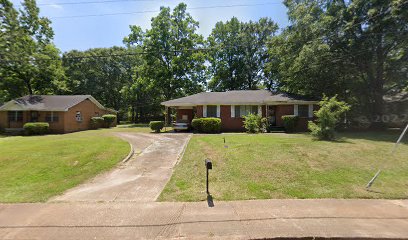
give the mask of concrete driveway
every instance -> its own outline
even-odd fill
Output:
[[[99,175],[90,181],[69,190],[62,195],[56,197],[51,200],[52,202],[61,201],[70,202],[75,201],[101,202],[126,201],[149,202],[155,201],[172,175],[173,168],[181,155],[190,137],[190,134],[160,134],[138,133],[114,133],[119,137],[129,142],[133,146],[135,153],[131,159],[125,163],[121,163],[118,167],[106,173]]]

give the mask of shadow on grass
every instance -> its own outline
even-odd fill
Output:
[[[337,135],[342,139],[354,139],[374,141],[390,142],[395,143],[398,139],[403,130],[395,129],[391,129],[393,130],[375,131],[353,132],[342,132]],[[408,142],[408,137],[406,134],[402,140],[401,142],[407,144]]]
[[[149,127],[149,124],[145,123],[138,123],[134,124],[129,124],[117,125],[118,128],[144,128]]]

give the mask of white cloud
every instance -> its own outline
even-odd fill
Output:
[[[48,6],[52,8],[58,9],[62,9],[64,8],[60,5],[56,4],[52,4],[48,5],[45,6]]]

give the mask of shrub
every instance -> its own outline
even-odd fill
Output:
[[[104,118],[100,117],[92,117],[91,120],[90,125],[91,129],[97,129],[103,127],[104,123]]]
[[[284,127],[286,132],[290,133],[295,132],[296,128],[299,118],[298,116],[292,115],[284,115],[283,117],[282,115],[283,125]]]
[[[217,118],[196,118],[198,119],[193,119],[192,124],[193,128],[199,132],[206,133],[219,133],[221,130],[221,119]]]
[[[261,132],[269,132],[270,130],[270,128],[269,119],[264,117],[264,118],[261,119]]]
[[[40,135],[47,134],[49,131],[49,123],[43,122],[28,122],[30,123],[25,123],[23,127],[27,135]]]
[[[245,116],[243,116],[244,120],[243,122],[244,126],[245,129],[250,133],[258,133],[261,129],[261,118],[259,115],[253,114],[249,114]]]
[[[335,129],[336,125],[339,121],[342,114],[349,110],[350,108],[345,102],[337,100],[337,95],[329,99],[327,96],[324,96],[322,100],[319,104],[320,108],[316,113],[317,118],[318,118],[316,123],[309,120],[308,127],[312,135],[317,138],[321,140],[335,140]]]
[[[107,115],[103,115],[102,117],[104,120],[105,127],[110,128],[116,119],[116,115],[110,114],[105,114]]]
[[[202,118],[194,118],[191,123],[192,126],[194,130],[199,131],[197,132],[202,132]]]
[[[159,133],[164,126],[164,122],[162,121],[151,121],[149,124],[149,126],[151,129],[157,133]]]

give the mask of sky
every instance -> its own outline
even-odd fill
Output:
[[[217,21],[226,21],[235,16],[241,21],[257,20],[262,17],[269,17],[278,24],[280,28],[287,26],[288,22],[286,12],[286,8],[280,0],[164,0],[37,0],[37,3],[40,8],[40,15],[50,18],[55,35],[54,40],[55,45],[63,52],[75,49],[78,50],[86,50],[90,48],[118,46],[123,46],[122,39],[130,33],[129,25],[136,25],[141,26],[144,30],[150,28],[151,18],[157,15],[161,6],[174,8],[178,3],[183,2],[187,4],[188,11],[199,24],[198,32],[207,38]],[[16,8],[20,7],[20,0],[11,0]]]

